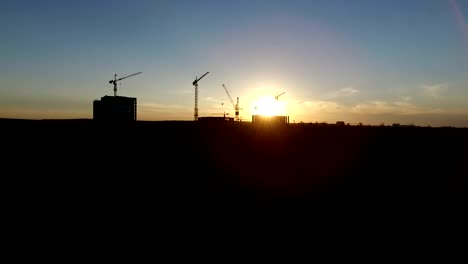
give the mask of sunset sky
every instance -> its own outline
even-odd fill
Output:
[[[361,122],[365,124],[395,123],[423,125],[468,127],[468,1],[457,0],[250,0],[214,1],[72,0],[41,1],[3,0],[0,10],[0,117],[41,119],[56,118],[92,118],[92,101],[106,95],[114,95],[110,81],[115,73],[120,77],[142,71],[139,75],[120,81],[118,95],[138,98],[138,120],[193,120],[194,96],[193,79],[210,71],[199,83],[199,116],[219,116],[225,110],[233,116],[234,112],[222,84],[229,89],[234,100],[240,97],[241,117],[249,121],[259,99],[285,92],[278,101],[291,122],[335,122],[340,120],[354,124]]]

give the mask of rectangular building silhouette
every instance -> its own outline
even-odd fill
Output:
[[[289,124],[289,116],[270,116],[256,115],[252,115],[252,122],[254,125],[265,126],[273,126],[280,125]]]
[[[107,96],[107,95],[98,100],[94,100],[93,105],[93,119],[96,120],[119,121],[137,121],[137,102],[136,98],[119,96]]]

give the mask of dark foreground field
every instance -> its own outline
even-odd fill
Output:
[[[194,232],[199,234],[231,232],[235,230],[263,230],[271,234],[281,231],[304,232],[304,228],[320,233],[348,233],[354,236],[366,235],[422,238],[440,235],[457,235],[462,224],[459,216],[466,210],[466,181],[468,173],[468,128],[377,127],[294,125],[278,128],[255,128],[249,123],[235,123],[212,125],[189,122],[139,122],[126,124],[106,124],[85,120],[50,121],[0,120],[3,144],[2,178],[13,181],[7,188],[11,193],[7,200],[19,216],[17,221],[46,232],[41,225],[60,226],[84,234],[110,234],[115,237],[129,231],[141,234],[152,232],[182,234]]]

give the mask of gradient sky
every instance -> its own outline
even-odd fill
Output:
[[[138,120],[193,120],[194,94],[193,79],[206,72],[210,72],[199,84],[199,116],[212,116],[227,111],[234,116],[231,104],[221,85],[226,84],[233,98],[240,97],[241,117],[249,121],[257,100],[263,96],[272,96],[285,91],[280,100],[291,122],[334,122],[341,120],[354,124],[361,122],[365,124],[395,123],[423,125],[468,127],[468,1],[443,0],[297,0],[175,1],[72,0],[41,1],[5,0],[0,10],[0,117],[15,118],[92,118],[92,101],[114,93],[108,81],[115,75],[124,76],[140,71],[144,73],[120,82],[118,94],[138,98]]]

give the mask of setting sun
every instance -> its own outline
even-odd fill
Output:
[[[254,112],[257,115],[269,116],[284,115],[285,110],[284,107],[284,103],[277,100],[274,97],[270,96],[266,96],[259,98],[257,102],[255,103]]]

